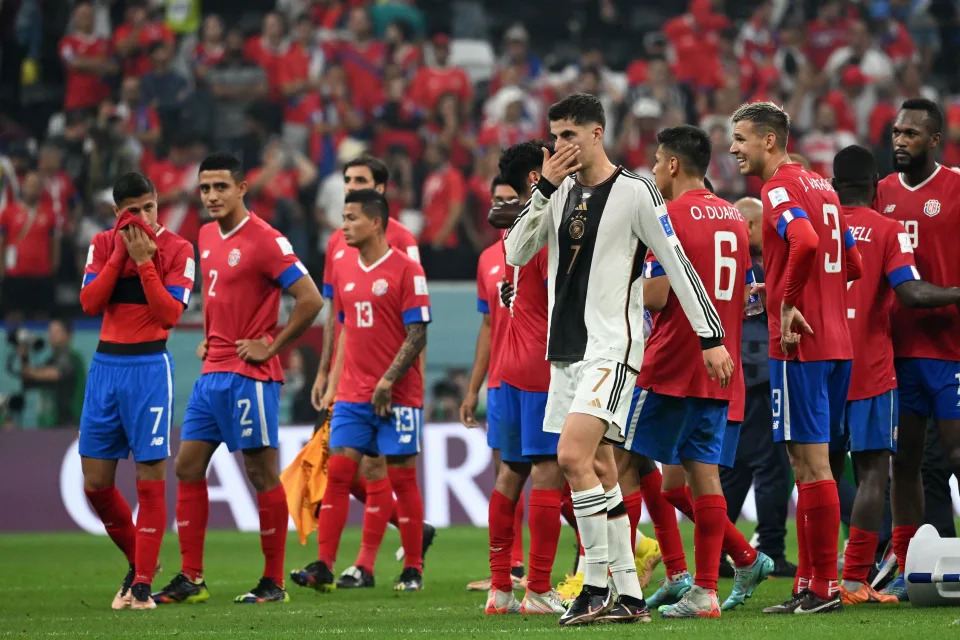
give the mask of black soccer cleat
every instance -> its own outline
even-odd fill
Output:
[[[344,571],[336,583],[336,587],[340,589],[363,588],[370,588],[375,586],[374,576],[365,569],[357,566],[353,566]]]
[[[808,589],[799,603],[801,604],[792,613],[799,614],[830,613],[842,611],[843,607],[839,592],[830,598],[826,599],[821,598]]]
[[[190,604],[203,602],[209,599],[210,595],[204,581],[195,583],[182,573],[178,573],[167,586],[160,591],[153,594],[154,601],[158,604],[174,604],[185,603]]]
[[[335,579],[333,573],[324,562],[316,561],[306,566],[304,569],[290,572],[291,581],[300,586],[314,589],[320,592],[330,592],[336,588]]]
[[[275,602],[288,602],[290,599],[289,594],[281,587],[275,583],[272,578],[262,577],[256,586],[247,593],[240,595],[235,598],[235,603],[252,604],[259,604]]]
[[[422,540],[422,552],[421,559],[424,559],[436,536],[436,528],[432,525],[424,521],[423,527]]]
[[[770,575],[774,577],[786,577],[793,578],[796,576],[797,566],[789,561],[785,557],[781,556],[774,559],[774,570]]]
[[[602,623],[624,623],[651,622],[651,616],[644,600],[638,600],[629,596],[620,596],[609,610],[595,618],[595,622]]]
[[[735,571],[733,566],[731,563],[727,554],[722,554],[721,557],[718,569],[718,577],[723,578],[729,578],[731,579],[735,577]]]
[[[411,567],[407,567],[402,572],[399,578],[395,581],[393,589],[396,591],[419,591],[423,589],[423,578],[421,572],[415,568]]]
[[[790,599],[778,605],[774,605],[763,609],[762,612],[766,614],[792,614],[800,607],[803,600],[809,591],[808,589],[805,589],[800,592],[794,593]]]
[[[567,610],[559,619],[559,626],[570,626],[590,624],[613,607],[613,599],[609,589],[595,587],[591,585],[584,585],[583,589],[573,601]]]

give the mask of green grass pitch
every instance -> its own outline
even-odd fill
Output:
[[[768,580],[745,606],[717,620],[667,621],[656,615],[649,625],[603,626],[561,631],[555,617],[511,616],[487,617],[483,613],[485,594],[466,592],[465,583],[487,575],[487,530],[463,527],[441,530],[427,558],[423,593],[395,593],[390,588],[401,567],[392,557],[399,540],[395,531],[388,532],[377,566],[376,588],[320,594],[289,584],[291,603],[259,606],[233,604],[232,598],[254,586],[262,569],[258,535],[221,531],[208,533],[206,548],[206,579],[213,598],[202,605],[168,605],[153,611],[112,611],[108,606],[126,570],[120,554],[107,538],[80,534],[0,535],[0,638],[156,638],[299,639],[317,635],[356,638],[428,637],[433,638],[547,637],[558,633],[600,634],[606,638],[650,636],[690,639],[798,638],[839,639],[960,638],[960,626],[951,625],[960,615],[960,609],[916,609],[909,605],[848,608],[843,613],[818,616],[762,616],[760,608],[787,599],[791,585],[787,579]],[[161,559],[165,569],[153,584],[158,589],[174,575],[180,563],[175,533],[166,533]],[[287,548],[287,568],[301,567],[315,558],[315,537],[304,548],[292,533]],[[573,534],[564,526],[554,578],[561,579],[573,559]],[[347,529],[340,550],[337,574],[355,557],[360,537],[359,529]],[[681,525],[688,553],[693,551],[691,524]],[[720,581],[721,600],[730,591],[732,580]],[[664,575],[660,566],[654,580]]]

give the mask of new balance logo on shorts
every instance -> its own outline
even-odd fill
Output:
[[[245,428],[241,433],[241,438],[251,437],[252,433],[252,428]]]
[[[162,446],[164,443],[164,437],[154,437],[151,441],[150,446]]]

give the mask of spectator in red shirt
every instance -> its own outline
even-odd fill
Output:
[[[949,166],[960,167],[960,101],[954,99],[950,105],[945,110],[946,131],[944,137],[943,163]]]
[[[16,324],[26,316],[33,318],[42,318],[47,316],[53,307],[55,290],[54,275],[59,267],[60,253],[60,222],[50,206],[42,202],[43,187],[40,176],[35,170],[29,170],[21,180],[21,200],[10,202],[0,213],[0,287],[4,316],[7,322]]]
[[[423,62],[422,50],[412,42],[413,36],[413,30],[408,22],[398,19],[387,26],[384,36],[388,49],[388,62],[400,68],[408,78],[412,78]]]
[[[433,37],[433,53],[435,61],[434,65],[422,67],[416,74],[411,87],[411,96],[417,104],[427,112],[432,113],[437,107],[441,97],[447,94],[453,94],[457,100],[461,115],[469,113],[472,97],[472,85],[465,71],[461,68],[448,66],[450,53],[450,37],[445,34],[439,34]]]
[[[402,145],[411,157],[420,157],[422,150],[422,139],[418,131],[423,121],[423,112],[409,96],[407,80],[398,66],[390,66],[385,75],[385,100],[374,112],[374,132],[373,155],[383,157],[392,146]]]
[[[40,177],[43,190],[41,197],[42,203],[53,211],[54,215],[66,225],[72,217],[71,211],[78,202],[78,193],[72,180],[62,168],[63,162],[63,150],[58,146],[49,142],[41,146],[38,155],[37,170]]]
[[[282,67],[285,55],[289,49],[290,45],[285,39],[286,26],[281,14],[277,12],[269,12],[263,18],[261,34],[250,37],[244,44],[243,53],[246,60],[261,67],[267,75],[270,99],[278,103],[282,98],[281,84],[283,80]]]
[[[155,146],[160,140],[162,131],[160,119],[155,109],[147,102],[143,98],[140,78],[136,76],[129,76],[124,78],[121,90],[121,100],[116,112],[125,122],[127,132],[139,142],[143,149],[141,164],[145,170],[149,170],[149,166],[155,159]]]
[[[825,101],[818,105],[814,129],[802,137],[799,149],[803,156],[807,158],[813,171],[826,178],[833,178],[833,159],[840,150],[857,142],[856,137],[850,131],[838,130],[836,116],[833,106]]]
[[[442,94],[437,102],[432,117],[427,123],[425,135],[428,142],[437,142],[446,149],[447,158],[452,165],[462,171],[469,169],[473,160],[473,151],[475,144],[474,132],[469,121],[464,119],[456,96],[452,93]]]
[[[250,202],[250,209],[266,221],[272,221],[281,206],[295,210],[293,217],[303,220],[303,212],[298,201],[299,190],[311,185],[316,179],[317,173],[315,166],[306,157],[278,141],[274,141],[265,148],[263,166],[249,171],[246,178],[248,183],[248,198]]]
[[[739,35],[738,42],[743,57],[758,62],[764,62],[776,52],[777,44],[773,31],[770,27],[772,15],[772,1],[764,0],[754,10],[750,18],[742,27]]]
[[[826,0],[818,6],[816,18],[808,23],[806,31],[806,54],[813,66],[818,70],[823,70],[830,56],[838,49],[845,46],[849,43],[848,33],[850,25],[848,20],[841,15],[841,0]]]
[[[328,56],[344,68],[350,92],[352,104],[367,116],[382,102],[382,82],[384,69],[388,58],[388,49],[385,43],[374,39],[370,17],[366,8],[357,7],[350,10],[347,26],[350,36],[350,40],[342,40],[333,44]]]
[[[660,122],[663,114],[663,108],[658,100],[648,97],[644,97],[637,100],[626,115],[616,142],[616,153],[625,167],[633,171],[646,166],[646,151],[649,146],[657,142],[657,134],[661,126]]]
[[[424,158],[430,170],[424,182],[421,201],[424,225],[419,238],[423,263],[428,277],[436,277],[444,272],[444,264],[458,246],[459,240],[458,230],[463,212],[466,193],[465,181],[460,170],[451,164],[449,147],[439,143],[430,143],[426,148]]]
[[[64,110],[87,109],[95,107],[110,96],[110,89],[105,81],[105,77],[117,72],[117,66],[111,56],[111,46],[108,40],[94,36],[94,18],[92,5],[88,2],[82,2],[75,7],[72,16],[73,31],[61,39],[58,47],[59,55],[65,67],[66,79]]]
[[[148,176],[156,187],[158,199],[158,213],[157,220],[159,224],[193,244],[196,244],[201,222],[199,213],[198,170],[199,164],[193,161],[192,154],[193,141],[181,135],[171,141],[166,159],[155,162],[149,172]]]
[[[201,84],[205,82],[207,71],[221,62],[226,54],[224,24],[218,15],[213,14],[206,17],[202,23],[200,40],[194,47],[190,54],[188,63],[196,83]]]
[[[857,66],[851,65],[844,69],[841,76],[840,87],[829,92],[822,101],[833,108],[836,119],[836,128],[841,131],[848,131],[856,134],[858,130],[858,120],[857,103],[871,79],[864,75]]]
[[[134,0],[127,4],[126,21],[115,30],[113,38],[114,47],[122,62],[125,75],[143,75],[151,69],[149,54],[151,45],[160,42],[175,46],[175,35],[163,22],[151,19],[145,3],[141,0]]]

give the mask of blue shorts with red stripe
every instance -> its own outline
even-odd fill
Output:
[[[830,443],[833,437],[843,432],[843,423],[852,365],[850,360],[836,360],[803,362],[770,359],[771,404],[772,408],[774,442],[821,443]]]

